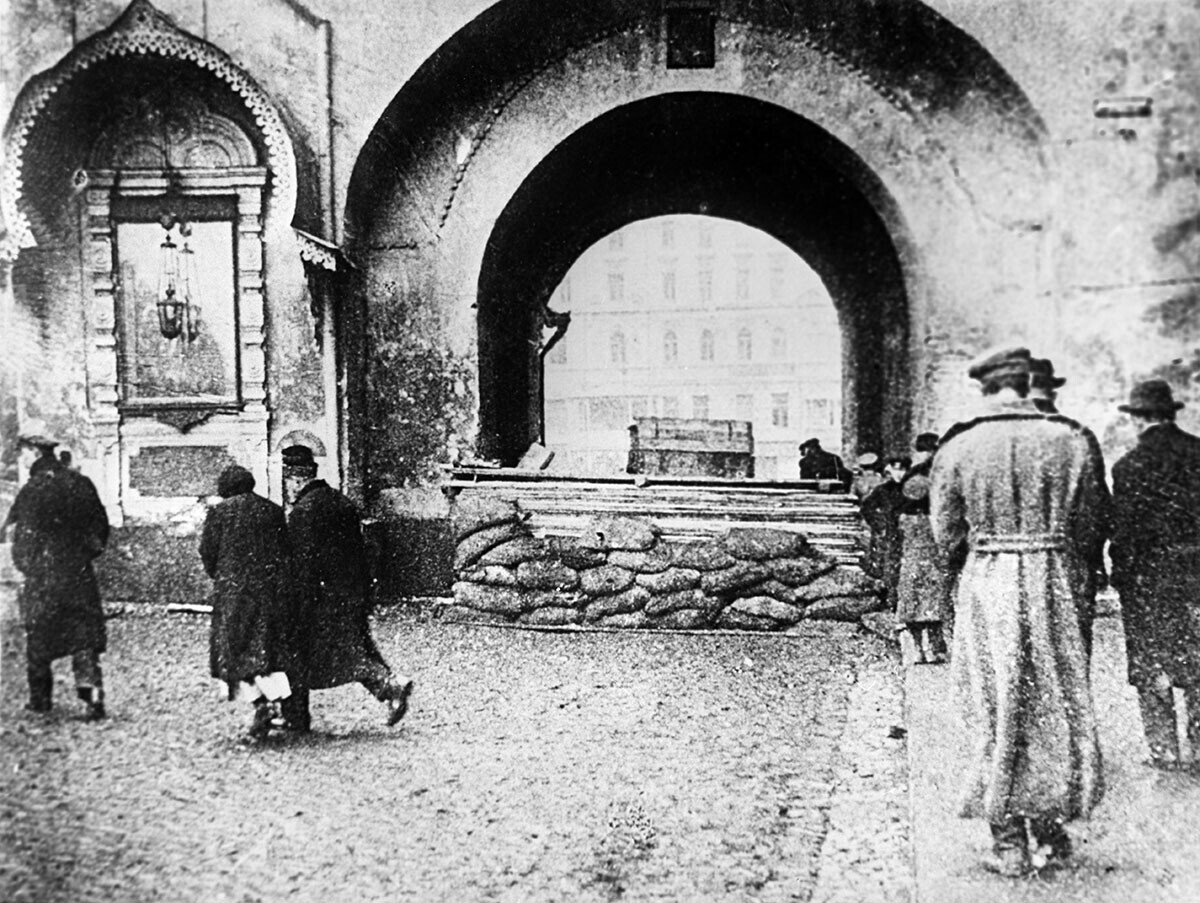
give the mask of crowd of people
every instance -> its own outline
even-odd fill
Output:
[[[294,445],[283,451],[283,472],[290,511],[254,492],[255,478],[246,468],[232,464],[219,475],[216,488],[220,501],[209,507],[200,541],[199,554],[213,585],[209,657],[210,674],[224,683],[229,699],[252,706],[245,739],[257,743],[275,730],[310,731],[309,691],[358,682],[387,706],[386,723],[396,725],[406,713],[414,682],[388,667],[370,633],[369,618],[372,603],[368,564],[357,505],[317,477],[318,469],[310,448]],[[52,707],[52,660],[71,655],[79,697],[87,703],[89,720],[106,718],[100,658],[106,647],[105,619],[92,563],[108,542],[109,522],[92,482],[53,454],[57,443],[44,435],[24,435],[18,441],[29,478],[16,497],[5,525],[13,527],[12,559],[25,578],[18,602],[25,629],[30,711],[47,713]]]

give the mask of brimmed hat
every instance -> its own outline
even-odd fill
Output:
[[[1030,374],[1031,354],[1026,347],[1013,346],[986,351],[973,360],[968,368],[968,374],[971,379],[982,382],[1008,375]]]
[[[1119,405],[1118,410],[1128,413],[1139,414],[1156,414],[1173,413],[1184,407],[1184,403],[1174,400],[1171,387],[1165,380],[1154,379],[1135,384],[1131,392],[1130,400],[1127,404]]]
[[[17,441],[19,446],[24,446],[37,449],[46,450],[51,450],[58,446],[59,442],[40,433],[28,433],[19,435]]]
[[[1050,359],[1031,359],[1030,364],[1031,385],[1039,387],[1056,389],[1064,385],[1066,380],[1055,375],[1053,363]]]
[[[282,463],[285,471],[300,472],[316,472],[317,466],[312,451],[309,447],[301,445],[292,445],[282,450]]]

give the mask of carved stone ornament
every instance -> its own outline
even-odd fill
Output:
[[[228,85],[249,109],[267,147],[267,165],[272,175],[271,206],[279,215],[290,218],[296,200],[296,165],[292,144],[280,116],[268,95],[221,49],[178,28],[171,19],[146,0],[135,0],[109,28],[83,41],[56,65],[30,79],[16,100],[5,141],[5,160],[0,176],[0,213],[8,232],[0,241],[0,259],[14,260],[20,249],[37,244],[26,213],[22,210],[24,155],[29,136],[53,96],[91,67],[112,57],[156,56],[189,62],[208,70]]]
[[[318,348],[323,348],[324,312],[327,303],[335,306],[347,276],[353,265],[337,245],[299,229],[293,227],[310,292],[310,309],[314,322],[314,336]]]

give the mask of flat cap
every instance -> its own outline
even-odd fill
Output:
[[[974,359],[968,367],[968,374],[970,378],[981,382],[1012,374],[1030,374],[1031,353],[1026,347],[1012,346],[986,351]]]
[[[1030,362],[1030,368],[1031,382],[1034,386],[1052,388],[1058,388],[1064,385],[1066,380],[1055,375],[1054,364],[1050,359],[1042,358],[1032,358]]]
[[[317,467],[312,451],[309,447],[301,445],[293,445],[281,450],[282,463],[285,468],[304,469],[311,469]]]

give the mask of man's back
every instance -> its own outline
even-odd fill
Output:
[[[1186,432],[1173,423],[1164,423],[1149,428],[1140,435],[1138,444],[1115,464],[1113,469],[1116,528],[1114,543],[1120,550],[1136,554],[1154,550],[1168,544],[1200,543],[1200,438]]]

